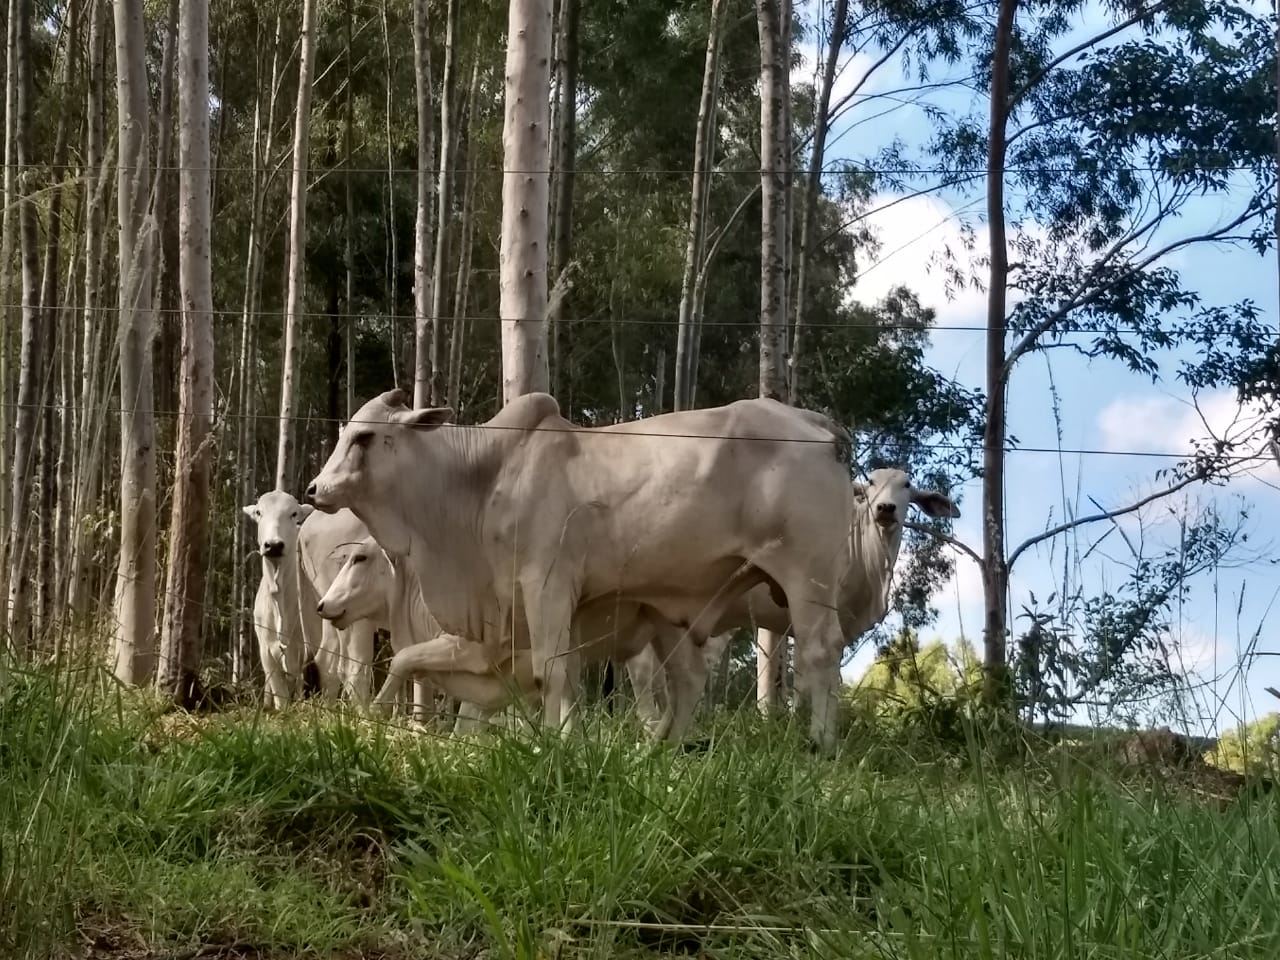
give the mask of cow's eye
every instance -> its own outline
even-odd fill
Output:
[[[357,564],[365,562],[367,558],[365,555],[354,555],[351,559],[351,564]]]

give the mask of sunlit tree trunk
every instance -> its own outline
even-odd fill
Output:
[[[156,482],[152,365],[153,316],[152,285],[155,236],[148,214],[150,196],[149,141],[149,96],[146,67],[146,35],[142,0],[113,0],[115,15],[119,161],[118,184],[119,246],[119,345],[121,425],[121,530],[115,606],[116,650],[115,675],[124,683],[137,684],[149,680],[154,666]]]
[[[34,632],[43,642],[51,641],[57,591],[55,575],[60,506],[57,487],[60,460],[60,444],[54,440],[60,435],[62,422],[70,413],[70,407],[56,404],[63,356],[64,306],[59,300],[59,288],[62,277],[62,239],[64,231],[73,235],[76,216],[66,217],[72,176],[68,173],[69,139],[68,132],[76,113],[71,92],[77,81],[80,52],[80,3],[72,1],[66,8],[65,42],[58,68],[55,102],[60,104],[55,125],[48,221],[40,298],[42,319],[43,355],[39,410],[38,533],[36,554]],[[72,230],[66,231],[67,220],[72,221]]]
[[[21,338],[10,499],[11,509],[9,541],[7,638],[17,652],[24,653],[30,637],[28,559],[33,512],[29,503],[31,472],[35,459],[43,360],[41,348],[43,319],[39,309],[40,290],[37,210],[34,196],[35,172],[31,150],[33,85],[31,56],[31,0],[13,0],[9,14],[17,21],[16,46],[11,52],[15,62],[17,88],[14,156],[20,170],[14,199],[17,205],[21,283]]]
[[[445,55],[440,95],[440,149],[435,226],[435,245],[431,287],[430,396],[432,405],[443,405],[446,389],[446,369],[441,354],[444,321],[448,294],[447,274],[449,250],[449,228],[452,200],[457,139],[456,97],[460,0],[448,0]]]
[[[525,393],[548,390],[547,323],[548,294],[547,259],[549,180],[547,168],[549,127],[550,65],[552,30],[550,0],[510,0],[508,25],[503,136],[503,175],[500,256],[500,306],[502,338],[503,400],[504,404]]]
[[[569,266],[572,244],[573,206],[577,139],[576,108],[577,104],[578,38],[580,11],[579,0],[560,0],[559,22],[557,31],[555,137],[552,192],[554,203],[551,221],[551,243],[550,266],[551,276],[558,282]],[[549,332],[551,339],[551,383],[554,394],[561,396],[563,371],[561,345],[566,296],[555,297],[549,318]]]
[[[210,217],[211,177],[209,122],[209,73],[208,0],[179,0],[178,74],[180,283],[182,303],[181,374],[165,614],[158,685],[162,694],[189,708],[199,696],[199,669],[202,651],[202,615],[210,529],[210,479],[212,462],[213,368],[214,355]]]
[[[1006,395],[1006,309],[1008,274],[1008,259],[1004,203],[1004,183],[1010,84],[1010,56],[1018,0],[1000,0],[992,58],[986,197],[989,237],[989,275],[987,294],[986,373],[986,412],[983,442],[983,472],[984,672],[984,695],[991,704],[1007,699],[1006,625],[1007,621],[1008,567],[1004,539],[1004,470]]]
[[[103,330],[109,326],[101,317],[101,269],[104,252],[105,214],[109,172],[105,148],[105,46],[107,30],[107,0],[91,0],[89,10],[89,57],[86,105],[85,161],[85,223],[82,337],[83,360],[79,388],[80,420],[75,461],[74,504],[71,533],[68,607],[78,621],[87,614],[90,589],[88,512],[91,503],[95,503],[106,428],[99,401],[106,392],[101,377]]]
[[[690,197],[690,208],[679,310],[675,370],[674,403],[676,411],[691,407],[696,369],[693,361],[695,335],[696,281],[702,266],[705,243],[707,204],[710,188],[710,171],[716,138],[716,106],[720,73],[718,64],[727,0],[712,0],[698,117],[695,135],[694,167]]]
[[[305,297],[306,218],[309,148],[310,115],[316,42],[316,0],[304,0],[300,42],[300,61],[292,156],[293,166],[291,185],[289,220],[290,224],[288,274],[285,311],[285,331],[282,366],[275,487],[284,491],[293,475],[296,437],[293,423],[296,411],[297,329]]]
[[[845,34],[845,25],[848,13],[848,0],[835,0],[826,55],[819,87],[809,168],[802,200],[801,222],[795,281],[793,334],[789,359],[789,394],[792,403],[798,403],[802,386],[800,363],[803,326],[807,295],[808,269],[813,239],[813,224],[821,191],[821,180],[825,157],[825,147],[830,125],[829,116],[832,90]]]
[[[786,401],[785,355],[787,250],[786,195],[790,157],[785,105],[788,59],[785,40],[784,18],[789,15],[786,0],[756,0],[760,50],[761,222],[761,295],[759,369],[759,396]],[[758,702],[766,711],[776,706],[783,637],[770,631],[757,631],[758,659]]]
[[[433,118],[427,0],[413,0],[413,31],[417,116],[417,202],[415,219],[414,284],[414,405],[420,407],[430,403],[432,379],[432,296],[429,260],[432,253],[431,228],[431,185],[434,163]]]
[[[473,212],[476,177],[474,151],[468,146],[463,154],[466,167],[460,213],[458,266],[456,276],[452,315],[451,339],[449,357],[448,403],[456,409],[461,409],[461,380],[467,331],[470,325],[468,309],[473,232]],[[474,58],[459,143],[465,143],[474,124],[480,75],[480,55],[478,49]]]

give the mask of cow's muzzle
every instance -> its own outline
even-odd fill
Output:
[[[261,556],[274,559],[282,557],[285,551],[285,545],[283,541],[278,539],[264,541],[261,546]]]

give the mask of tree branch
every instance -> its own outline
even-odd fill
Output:
[[[1194,473],[1171,485],[1124,507],[1108,511],[1104,511],[1067,521],[1023,541],[1010,555],[1007,566],[1011,568],[1019,556],[1030,547],[1077,527],[1099,521],[1110,520],[1134,512],[1155,501],[1167,497],[1192,484],[1207,479],[1204,469],[1198,469]]]
[[[1109,29],[1086,40],[1069,49],[1046,64],[1029,78],[1026,83],[1010,96],[1006,109],[1010,113],[1024,96],[1042,80],[1050,72],[1077,55],[1125,30],[1144,19],[1160,11],[1169,5],[1170,0],[1160,0],[1151,6],[1142,9],[1126,20]]]
[[[1255,211],[1250,207],[1229,223],[1210,231],[1174,241],[1157,250],[1141,260],[1128,265],[1117,275],[1082,297],[1078,294],[1031,328],[1007,354],[1002,375],[1007,378],[1015,363],[1025,354],[1036,347],[1036,341],[1055,325],[1072,312],[1095,301],[1123,280],[1133,276],[1168,254],[1195,243],[1216,240],[1248,219]],[[1082,282],[1080,289],[1085,288]]]
[[[985,579],[986,573],[986,568],[980,555],[963,542],[928,525],[912,521],[907,521],[902,524],[904,528],[909,529],[926,534],[968,555],[979,567]]]
[[[715,232],[711,239],[711,245],[704,257],[699,268],[700,275],[706,273],[718,251],[720,244],[742,212],[752,199],[760,192],[761,187],[758,182],[753,188],[741,201],[725,222]]]

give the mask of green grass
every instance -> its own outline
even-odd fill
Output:
[[[866,731],[846,742],[836,759],[812,757],[795,729],[738,713],[708,720],[709,749],[694,753],[641,744],[629,722],[592,717],[580,735],[565,739],[513,734],[462,743],[365,720],[354,714],[309,703],[278,719],[246,709],[198,719],[163,714],[141,694],[123,695],[100,675],[37,673],[15,677],[0,697],[0,957],[81,955],[88,943],[102,956],[145,957],[230,945],[268,957],[649,957],[678,954],[712,957],[1073,958],[1275,957],[1280,954],[1280,811],[1273,796],[1250,793],[1213,805],[1169,784],[1127,782],[1058,753],[1003,762],[973,739],[955,751],[903,749]]]

